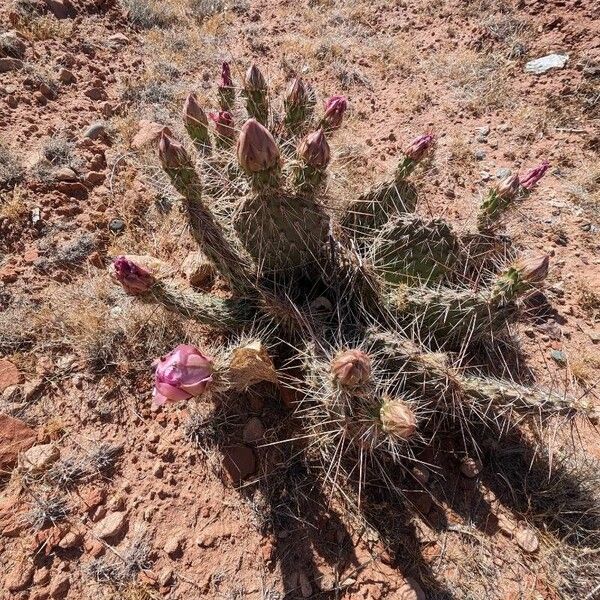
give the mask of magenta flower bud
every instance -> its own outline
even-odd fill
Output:
[[[352,388],[360,387],[366,384],[371,380],[372,368],[370,357],[363,351],[356,349],[351,349],[340,353],[331,361],[330,370],[333,380],[345,387]]]
[[[266,91],[267,87],[267,84],[261,72],[254,63],[247,71],[244,78],[244,87],[246,91],[253,92]]]
[[[119,256],[114,260],[111,271],[112,276],[119,282],[127,293],[132,295],[143,294],[150,290],[156,281],[151,272],[142,267],[126,256]]]
[[[209,114],[210,119],[215,123],[215,130],[218,135],[224,138],[233,138],[235,134],[233,115],[228,111],[221,111],[215,112]]]
[[[347,101],[345,97],[340,95],[334,95],[325,102],[325,113],[323,119],[324,124],[329,128],[336,129],[340,127],[343,120],[344,114],[347,109]]]
[[[233,88],[233,79],[232,81],[230,66],[228,62],[223,62],[222,64],[221,77],[221,81],[219,87],[226,88]]]
[[[251,118],[242,127],[238,141],[237,148],[237,155],[238,161],[243,170],[249,174],[256,173],[270,169],[278,165],[280,157],[279,150],[273,137],[269,131],[255,119]]]
[[[512,174],[507,177],[501,181],[498,185],[495,190],[497,195],[504,200],[509,200],[515,197],[519,191],[520,185],[519,178],[517,174]]]
[[[331,154],[329,146],[322,127],[319,130],[308,135],[302,140],[298,148],[298,154],[307,165],[316,169],[323,169],[329,164]]]
[[[528,191],[532,189],[543,176],[550,167],[549,161],[545,160],[539,165],[531,169],[524,174],[520,179],[520,183],[522,187]]]
[[[431,134],[423,134],[414,139],[404,151],[404,153],[407,157],[416,162],[420,161],[427,153],[433,144],[434,140],[434,136]]]
[[[159,138],[158,151],[159,158],[163,166],[168,169],[177,169],[189,166],[190,164],[190,159],[183,145],[173,138],[168,135],[165,131],[162,131]]]
[[[183,110],[183,119],[186,126],[196,127],[201,126],[206,127],[208,124],[208,120],[204,111],[200,105],[196,96],[192,91],[187,97],[184,103]]]
[[[208,385],[212,382],[213,364],[213,359],[203,353],[194,346],[181,344],[172,351],[159,359],[156,366],[155,381],[153,393],[153,406],[160,406],[186,400],[204,393]]]
[[[415,414],[406,403],[401,400],[385,398],[380,410],[380,419],[383,431],[387,433],[403,440],[408,440],[416,433],[417,425]]]

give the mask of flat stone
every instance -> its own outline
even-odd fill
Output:
[[[76,12],[77,12],[70,0],[44,0],[45,3],[50,11],[56,18],[60,19],[64,19],[69,18],[75,16]]]
[[[58,74],[58,78],[63,84],[68,85],[73,84],[76,80],[76,76],[69,70],[65,68],[61,68]]]
[[[96,140],[106,136],[107,134],[106,127],[103,122],[95,122],[88,126],[83,135],[84,138],[88,138],[94,140]]]
[[[125,224],[123,220],[121,219],[113,219],[109,224],[109,229],[112,233],[116,235],[121,233],[123,232],[125,228]]]
[[[236,445],[226,449],[223,464],[225,471],[232,483],[237,484],[254,473],[256,469],[256,458],[254,452],[250,447],[242,445]]]
[[[33,472],[42,472],[46,470],[60,458],[60,449],[55,445],[51,443],[33,446],[20,456],[20,465],[27,470]]]
[[[49,591],[50,597],[55,599],[62,598],[66,595],[70,587],[70,578],[66,573],[62,573],[53,579],[49,587]]]
[[[55,180],[60,181],[77,181],[77,175],[74,170],[68,167],[60,167],[54,171],[53,175]]]
[[[555,53],[527,62],[524,69],[526,73],[538,74],[543,74],[552,69],[560,68],[564,68],[569,58],[568,54],[557,54]]]
[[[216,273],[214,265],[200,252],[191,252],[185,259],[182,265],[181,269],[187,278],[192,287],[201,287],[209,285],[214,279]]]
[[[3,51],[5,56],[20,59],[24,57],[27,48],[26,44],[16,31],[12,30],[13,31],[8,31],[0,35],[0,52]]]
[[[14,466],[17,462],[19,453],[23,452],[31,447],[36,441],[36,432],[19,419],[4,414],[0,414],[0,473],[8,473]]]
[[[180,539],[176,537],[171,537],[165,544],[163,548],[165,552],[171,557],[174,557],[178,555],[180,551],[180,547],[181,543]]]
[[[5,57],[0,59],[0,73],[4,73],[17,70],[23,68],[24,64],[21,60],[15,58]]]
[[[566,355],[563,351],[557,350],[552,350],[550,354],[551,358],[556,362],[561,365],[565,365],[567,361],[567,359]]]
[[[107,100],[108,97],[104,89],[97,87],[88,88],[84,93],[87,97],[93,101]]]
[[[80,532],[72,531],[68,531],[63,538],[59,541],[58,546],[63,549],[69,549],[77,547],[82,545],[83,541],[83,537]]]
[[[162,131],[163,131],[169,135],[173,135],[170,129],[162,124],[144,119],[139,121],[139,128],[138,132],[134,137],[131,144],[132,148],[136,149],[140,149],[147,145],[154,144],[158,139]]]
[[[126,512],[114,512],[109,514],[96,524],[93,531],[95,536],[102,539],[106,539],[118,536],[124,529],[126,521]]]
[[[5,359],[0,359],[0,392],[4,391],[7,388],[22,383],[23,379],[22,375],[16,366],[11,362]]]
[[[23,560],[12,569],[8,569],[9,573],[4,581],[6,588],[9,592],[15,592],[22,591],[30,585],[32,581],[34,572],[34,568],[32,564]]]

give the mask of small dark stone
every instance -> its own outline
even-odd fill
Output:
[[[125,228],[125,222],[121,219],[112,219],[109,225],[109,230],[116,235],[117,235],[123,232]]]

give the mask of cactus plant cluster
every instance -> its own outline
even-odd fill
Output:
[[[246,339],[214,359],[195,347],[181,346],[157,362],[154,404],[160,405],[245,388],[262,381],[298,392],[292,404],[309,451],[317,450],[329,477],[366,475],[368,465],[377,467],[380,476],[388,482],[391,464],[408,469],[415,451],[443,429],[458,432],[462,440],[470,427],[493,426],[499,415],[529,416],[586,413],[586,405],[561,395],[529,388],[463,369],[452,350],[468,357],[471,340],[498,336],[518,312],[521,296],[541,284],[548,271],[548,257],[534,256],[499,265],[497,258],[484,260],[501,242],[497,232],[500,217],[517,198],[527,196],[549,166],[545,163],[520,177],[513,175],[488,192],[481,204],[476,230],[460,235],[444,219],[427,220],[417,214],[418,193],[409,177],[436,144],[432,133],[422,134],[406,146],[393,176],[333,212],[324,199],[336,130],[343,124],[348,104],[343,96],[330,97],[319,111],[314,89],[299,77],[290,82],[279,113],[260,68],[253,64],[244,75],[240,91],[234,83],[229,65],[225,63],[216,93],[219,110],[208,115],[192,92],[185,101],[182,118],[192,144],[181,144],[165,128],[158,142],[158,158],[180,198],[193,237],[232,292],[228,299],[192,290],[174,278],[158,277],[144,257],[119,256],[113,263],[113,275],[127,292],[143,301],[156,303],[185,317],[230,332],[233,339]],[[185,147],[195,147],[212,169],[222,169],[220,180],[234,196],[227,220],[216,210],[222,188],[196,169],[193,152]],[[464,274],[472,270],[480,273],[476,289],[465,284]],[[235,164],[230,164],[235,143]]]

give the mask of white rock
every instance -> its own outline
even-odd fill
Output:
[[[60,451],[58,447],[53,444],[34,445],[21,456],[20,463],[22,467],[29,471],[40,472],[47,469],[60,458]]]
[[[556,68],[563,68],[566,64],[569,58],[569,56],[565,54],[552,54],[527,62],[525,66],[525,73],[542,74],[550,70]]]
[[[126,513],[124,512],[114,512],[107,515],[107,516],[95,525],[94,530],[94,535],[102,539],[110,538],[116,536],[124,529]]]

